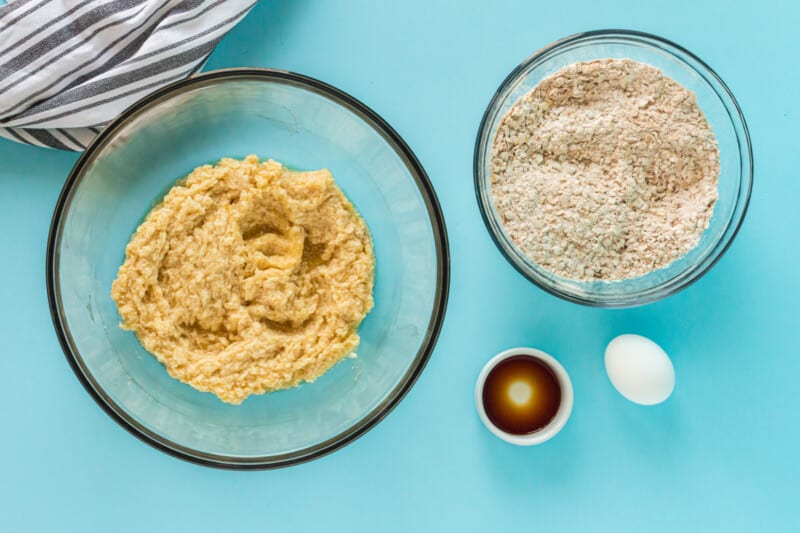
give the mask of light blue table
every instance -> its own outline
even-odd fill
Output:
[[[800,243],[798,97],[800,89],[800,7],[794,2],[671,1],[548,2],[446,1],[361,2],[287,0],[261,3],[222,43],[206,67],[261,66],[285,68],[319,78],[352,93],[385,117],[415,150],[437,189],[450,229],[453,279],[448,316],[433,358],[414,389],[390,416],[358,441],[321,460],[284,470],[260,472],[217,471],[185,463],[154,450],[128,434],[100,410],[72,374],[52,331],[44,284],[45,244],[52,207],[76,155],[27,147],[0,140],[0,384],[0,531],[157,531],[285,531],[289,529],[335,531],[800,531],[800,319],[798,315]],[[607,27],[631,28],[656,33],[688,47],[712,65],[736,94],[750,124],[756,160],[756,181],[750,212],[734,245],[720,263],[696,285],[660,303],[627,311],[595,310],[560,301],[526,282],[497,252],[481,222],[472,187],[472,148],[481,113],[500,81],[520,60],[547,43],[578,31]],[[571,374],[576,392],[573,416],[561,435],[544,445],[523,450],[499,441],[480,425],[472,405],[472,385],[481,366],[495,352],[516,345],[536,346],[557,356]],[[678,379],[674,395],[662,406],[646,408],[627,403],[610,385],[603,371],[602,350],[609,338],[628,331],[657,339],[673,357]]]

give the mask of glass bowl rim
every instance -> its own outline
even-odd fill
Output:
[[[350,94],[317,79],[285,70],[247,67],[213,70],[171,83],[143,97],[121,113],[104,128],[78,159],[67,178],[56,203],[50,225],[46,255],[46,285],[51,318],[62,350],[75,375],[96,403],[119,425],[144,442],[169,455],[204,466],[238,470],[260,470],[284,467],[302,463],[324,456],[356,440],[385,418],[405,396],[418,379],[430,358],[442,328],[448,300],[450,277],[450,256],[446,226],[439,201],[429,177],[414,153],[397,132],[377,113]],[[72,195],[82,180],[86,168],[119,130],[146,109],[196,88],[237,80],[283,83],[323,96],[363,120],[386,141],[402,160],[412,177],[426,207],[432,228],[437,261],[436,288],[432,310],[423,341],[405,375],[378,405],[342,432],[317,444],[279,455],[240,457],[205,452],[181,445],[147,428],[111,399],[94,378],[74,345],[61,305],[58,252],[65,216],[71,204]]]
[[[754,167],[751,138],[744,115],[737,100],[725,82],[708,64],[686,48],[670,40],[650,33],[624,29],[600,29],[573,34],[553,42],[538,50],[524,60],[510,72],[500,84],[488,103],[478,127],[473,156],[473,176],[475,193],[482,220],[495,245],[508,262],[524,277],[546,292],[567,301],[592,307],[611,308],[630,308],[654,302],[681,291],[703,277],[722,257],[734,241],[747,214],[753,187]],[[742,173],[739,180],[736,206],[727,225],[733,229],[728,237],[722,239],[694,264],[644,292],[640,291],[621,295],[613,300],[596,300],[590,296],[582,297],[572,292],[560,289],[530,272],[522,266],[522,253],[514,248],[507,250],[492,225],[493,218],[484,205],[481,160],[487,156],[482,153],[482,139],[489,134],[490,117],[506,91],[528,70],[531,65],[546,55],[577,42],[606,37],[614,37],[639,43],[650,40],[667,48],[660,49],[695,71],[695,67],[672,51],[676,50],[698,64],[705,72],[697,73],[706,74],[717,83],[729,102],[721,101],[732,120],[738,121],[734,128],[741,127],[742,135],[739,146]],[[668,283],[677,279],[682,280],[675,287],[669,287]],[[658,288],[670,288],[665,293]],[[712,86],[713,90],[722,98],[717,89]],[[645,42],[649,46],[653,48],[653,44]],[[698,267],[706,263],[702,269]]]

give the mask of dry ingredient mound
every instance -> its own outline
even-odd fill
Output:
[[[373,305],[372,295],[375,259],[368,228],[327,171],[291,172],[275,161],[261,162],[253,155],[244,160],[222,159],[217,166],[200,166],[170,190],[161,203],[149,213],[126,247],[126,257],[112,286],[112,295],[123,321],[121,326],[134,332],[146,350],[164,364],[171,377],[218,396],[222,401],[238,405],[249,395],[291,387],[318,377],[359,346],[358,326]]]
[[[652,66],[626,59],[605,59],[572,64],[546,78],[512,106],[499,125],[492,148],[490,164],[494,205],[511,240],[538,265],[560,276],[571,279],[611,281],[637,277],[670,264],[694,248],[709,223],[718,194],[719,153],[713,132],[697,102],[694,94]]]

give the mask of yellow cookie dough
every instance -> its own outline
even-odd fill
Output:
[[[373,306],[374,254],[368,228],[326,170],[294,173],[273,160],[261,163],[255,155],[241,161],[224,158],[216,166],[202,165],[177,184],[149,214],[132,237],[111,292],[122,319],[121,328],[134,331],[142,345],[164,365],[171,376],[200,390],[211,392],[227,403],[240,404],[247,396],[291,387],[317,378],[359,346],[358,326]]]

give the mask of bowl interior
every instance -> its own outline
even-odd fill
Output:
[[[446,272],[443,229],[435,200],[426,192],[422,172],[382,127],[345,97],[288,75],[207,75],[144,104],[114,125],[78,166],[55,229],[53,278],[56,308],[71,352],[87,381],[111,408],[139,431],[159,443],[191,457],[224,463],[269,463],[305,457],[328,448],[379,418],[413,381],[426,360],[441,319]],[[134,334],[118,328],[120,318],[110,297],[110,286],[124,258],[125,244],[151,207],[156,204],[176,181],[198,166],[224,157],[243,157],[251,153],[274,159],[299,170],[328,167],[347,196],[363,216],[373,236],[376,258],[375,306],[360,327],[361,342],[356,358],[346,359],[316,381],[288,390],[248,398],[241,406],[232,406],[169,377],[162,365],[142,348]]]
[[[500,88],[486,112],[476,148],[476,179],[480,204],[488,226],[499,246],[515,267],[539,285],[562,297],[583,303],[608,306],[624,306],[641,304],[658,299],[680,289],[701,275],[722,254],[737,230],[746,209],[752,177],[750,146],[746,126],[737,104],[721,80],[704,64],[685,50],[653,36],[628,32],[601,31],[568,38],[534,55],[513,72]],[[636,278],[618,281],[579,281],[565,278],[547,271],[528,258],[510,239],[499,220],[491,195],[489,160],[492,146],[499,123],[516,101],[540,83],[543,79],[570,64],[605,58],[629,58],[656,67],[694,93],[716,136],[720,152],[719,196],[709,225],[697,246],[681,258],[666,267]]]

